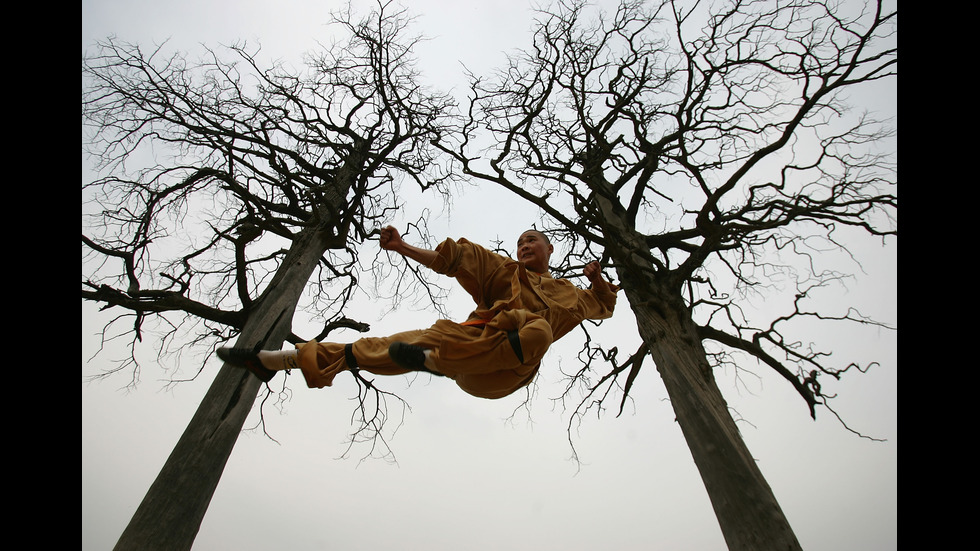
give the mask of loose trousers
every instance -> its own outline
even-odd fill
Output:
[[[491,324],[484,326],[469,326],[446,320],[439,320],[427,329],[407,331],[384,337],[362,338],[352,343],[351,350],[358,368],[379,375],[396,375],[411,372],[392,361],[388,353],[389,344],[399,341],[429,349],[435,372],[453,379],[459,387],[471,395],[491,399],[501,398],[529,384],[536,373],[541,360],[553,340],[552,328],[542,317],[532,316],[521,317],[520,325],[514,329],[523,355],[522,363],[508,337],[508,331]],[[345,356],[345,343],[319,343],[315,340],[297,346],[299,353],[299,363],[307,384],[311,388],[330,386],[338,373],[350,369]]]

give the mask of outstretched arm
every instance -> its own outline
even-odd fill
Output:
[[[414,260],[428,267],[436,258],[437,254],[435,250],[423,249],[410,245],[403,241],[398,231],[393,226],[388,226],[381,230],[379,240],[381,248],[387,250],[395,252],[403,256]]]

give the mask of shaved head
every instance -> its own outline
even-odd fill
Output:
[[[522,235],[529,233],[533,233],[544,239],[544,241],[548,244],[550,244],[550,239],[542,232],[538,230],[534,229],[528,229],[523,232]]]

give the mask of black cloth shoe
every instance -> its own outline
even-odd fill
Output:
[[[428,371],[424,365],[425,359],[424,349],[418,346],[396,341],[389,346],[388,353],[392,360],[400,366],[404,368],[416,371]]]
[[[255,351],[242,348],[217,348],[216,353],[221,360],[236,367],[243,367],[249,371],[263,382],[267,382],[275,376],[276,372],[263,366]]]

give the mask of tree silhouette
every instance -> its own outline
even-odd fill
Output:
[[[622,1],[614,13],[593,12],[585,2],[567,0],[541,12],[531,47],[515,54],[494,76],[471,75],[471,102],[458,139],[446,134],[438,145],[458,160],[466,177],[499,185],[540,208],[554,238],[573,250],[558,272],[579,269],[589,257],[601,257],[606,267],[615,271],[636,318],[643,345],[625,358],[586,339],[582,369],[570,375],[569,392],[579,387],[585,394],[575,414],[601,407],[620,390],[624,401],[648,355],[659,372],[730,549],[799,549],[799,543],[735,424],[715,380],[714,369],[749,358],[776,371],[803,399],[812,417],[822,407],[834,413],[821,381],[871,367],[839,359],[795,334],[802,319],[884,326],[854,310],[827,311],[822,295],[847,274],[824,266],[823,257],[836,251],[846,253],[856,230],[881,240],[896,235],[895,177],[887,123],[855,112],[846,104],[848,91],[895,79],[895,13],[879,3],[732,1],[711,3]],[[775,315],[761,320],[750,299],[764,296]],[[603,362],[612,368],[593,379]],[[788,290],[782,303],[779,285]]]
[[[358,283],[359,247],[398,206],[399,188],[405,183],[439,191],[448,177],[430,144],[444,131],[453,101],[420,85],[411,52],[416,39],[406,34],[407,14],[380,2],[375,11],[360,20],[350,11],[337,13],[334,23],[346,32],[347,40],[309,55],[305,72],[297,76],[279,63],[264,69],[255,50],[242,43],[221,51],[210,49],[196,62],[158,47],[149,52],[109,39],[83,60],[83,144],[96,163],[99,177],[83,185],[83,298],[117,313],[104,328],[105,338],[129,338],[132,354],[113,371],[129,369],[138,377],[135,347],[149,327],[160,332],[161,354],[189,332],[194,343],[235,340],[237,346],[278,350],[285,343],[322,339],[341,326],[366,332],[368,325],[345,316],[344,309]],[[116,549],[189,549],[225,464],[262,384],[246,371],[225,365],[117,544]],[[352,439],[379,440],[390,394],[361,378],[358,406],[360,424]],[[299,337],[290,330],[299,305],[323,322],[321,334]],[[300,304],[309,285],[317,291],[311,302]]]

